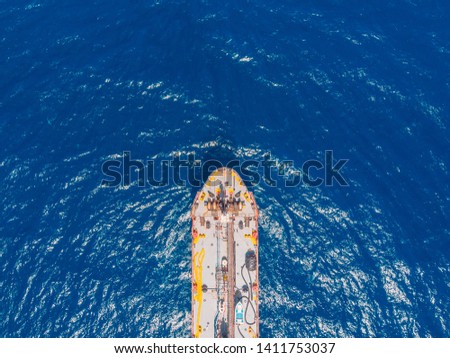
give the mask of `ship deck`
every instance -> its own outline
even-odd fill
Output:
[[[258,281],[258,209],[252,193],[248,191],[240,176],[231,168],[220,168],[211,174],[204,186],[197,194],[192,207],[192,333],[194,337],[226,337],[253,338],[259,336]]]

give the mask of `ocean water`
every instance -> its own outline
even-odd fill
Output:
[[[174,153],[194,153],[199,160],[260,159],[268,152],[278,161],[293,160],[297,169],[307,159],[323,159],[325,150],[333,150],[335,158],[350,159],[342,171],[350,186],[272,187],[262,183],[252,188],[260,209],[260,328],[262,337],[450,337],[450,191],[449,187],[450,33],[450,4],[445,1],[227,1],[149,1],[1,0],[0,5],[0,298],[0,337],[188,337],[190,333],[190,206],[197,189],[189,186],[145,187],[101,187],[101,164],[131,150],[133,158],[167,160]]]

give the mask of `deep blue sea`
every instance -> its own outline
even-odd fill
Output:
[[[260,330],[263,337],[450,337],[450,2],[442,0],[406,0],[214,1],[0,0],[0,337],[190,337],[191,265],[190,207],[197,187],[172,185],[161,187],[102,187],[102,163],[130,150],[133,158],[162,160],[194,153],[199,160],[262,159],[269,151],[274,161],[293,160],[292,171],[309,159],[323,160],[325,151],[332,150],[335,159],[349,159],[341,171],[350,185],[271,187],[262,182],[252,188],[260,209]]]

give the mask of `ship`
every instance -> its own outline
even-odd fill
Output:
[[[211,173],[202,188],[196,195],[191,209],[192,231],[192,337],[199,338],[259,338],[259,307],[258,252],[258,208],[253,195],[237,172],[233,168],[222,167]]]

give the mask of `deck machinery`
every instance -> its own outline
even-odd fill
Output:
[[[192,223],[192,337],[243,338],[259,338],[259,320],[258,293],[259,289],[258,272],[258,210],[254,197],[235,170],[223,167],[213,172],[195,198],[191,211]]]

